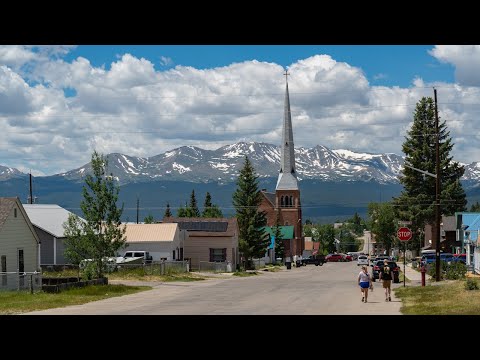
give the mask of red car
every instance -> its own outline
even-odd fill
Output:
[[[344,257],[340,254],[328,254],[325,259],[326,262],[342,262],[344,261]]]

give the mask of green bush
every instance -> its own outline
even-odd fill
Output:
[[[446,261],[441,261],[440,264],[441,272],[440,277],[441,279],[456,280],[465,278],[466,272],[467,274],[467,269],[466,265],[461,262],[451,262],[449,265]],[[431,276],[432,278],[436,278],[436,268],[435,263],[430,263],[427,268],[427,274]]]
[[[454,262],[453,262],[449,265],[447,265],[446,270],[446,276],[445,274],[446,279],[452,280],[456,280],[465,278],[467,272],[467,268],[465,264],[463,262],[458,261]]]
[[[479,288],[479,286],[477,280],[473,278],[468,278],[465,283],[465,289],[468,290],[478,290]]]

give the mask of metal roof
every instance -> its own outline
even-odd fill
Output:
[[[126,226],[126,232],[125,234],[127,243],[134,242],[158,242],[165,241],[163,242],[173,241],[175,237],[178,227],[178,223],[165,223],[143,224],[132,224],[128,223]]]
[[[289,173],[280,173],[277,182],[276,186],[276,190],[297,190],[299,189],[298,184],[298,182],[296,178],[293,174]]]
[[[293,239],[294,227],[295,226],[280,226],[281,235],[283,240],[289,239]],[[264,227],[265,231],[271,235],[272,236],[274,236],[275,231],[275,227]]]
[[[74,214],[56,204],[22,204],[32,224],[58,238],[65,237],[64,232],[63,223],[67,221],[69,214]]]
[[[220,232],[226,232],[228,227],[228,222],[224,221],[220,222],[220,221],[211,222],[205,221],[199,222],[193,221],[191,222],[179,222],[180,229],[189,231],[197,231]]]

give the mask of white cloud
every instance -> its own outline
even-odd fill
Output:
[[[478,70],[480,67],[480,45],[436,45],[429,53],[440,61],[446,63],[452,64],[455,68],[455,79],[458,84],[466,86],[480,86],[480,73]]]
[[[373,76],[373,80],[380,80],[387,79],[388,77],[388,75],[383,73],[378,73]]]
[[[173,64],[173,60],[169,57],[164,56],[160,56],[160,64],[163,66],[169,66]]]
[[[70,62],[61,57],[68,49],[36,49],[49,54],[44,61],[36,62],[27,72],[4,65],[0,67],[0,124],[6,137],[0,144],[0,153],[9,155],[1,159],[0,164],[21,169],[31,168],[40,173],[53,174],[79,167],[88,162],[94,149],[104,153],[117,152],[134,156],[153,156],[183,145],[193,145],[210,150],[242,140],[280,144],[285,88],[284,68],[278,64],[252,60],[209,69],[198,69],[181,65],[159,72],[150,60],[127,54],[120,55],[108,69],[93,66],[89,59],[78,57]],[[480,130],[480,123],[476,121],[480,88],[438,83],[429,85],[420,78],[412,79],[412,88],[371,86],[362,69],[334,59],[328,55],[316,55],[291,64],[288,68],[295,145],[306,147],[323,145],[333,149],[344,148],[355,151],[376,153],[389,152],[401,154],[401,145],[409,128],[416,102],[423,96],[433,96],[431,86],[435,85],[439,90],[441,118],[446,120],[453,139],[456,159],[466,163],[480,160],[480,150],[471,146]],[[63,89],[69,87],[77,93],[66,99]],[[24,59],[16,64],[30,65],[27,54]]]

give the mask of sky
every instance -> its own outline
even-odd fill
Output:
[[[284,73],[287,68],[295,147],[313,147],[317,145],[366,153],[394,153],[402,156],[401,146],[412,124],[415,105],[423,96],[433,96],[433,88],[437,89],[439,120],[445,120],[454,144],[452,154],[455,160],[465,164],[480,161],[480,122],[477,118],[480,110],[480,45],[161,45],[51,45],[47,46],[19,45],[0,45],[0,165],[14,168],[38,176],[57,174],[80,167],[89,162],[94,149],[103,154],[120,153],[131,156],[151,157],[185,145],[211,150],[240,141],[254,141],[280,145],[285,87]]]

